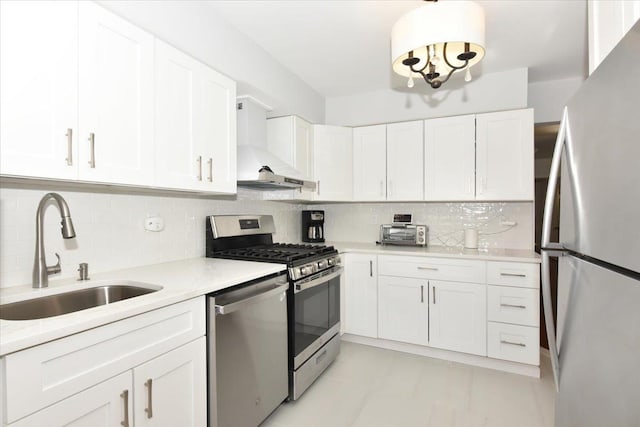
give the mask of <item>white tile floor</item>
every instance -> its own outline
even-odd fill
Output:
[[[339,357],[298,401],[284,403],[263,423],[263,427],[338,427],[343,426],[380,427],[553,427],[554,390],[548,358],[542,357],[542,377],[538,379],[356,344],[343,341]]]

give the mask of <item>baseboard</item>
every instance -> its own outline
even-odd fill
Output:
[[[381,348],[408,353],[480,367],[502,371],[536,378],[540,378],[540,367],[538,366],[519,363],[489,358],[484,356],[480,356],[439,349],[423,346],[381,339],[372,338],[349,334],[345,334],[341,337],[343,341],[356,343]]]

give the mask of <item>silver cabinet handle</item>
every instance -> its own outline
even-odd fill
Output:
[[[129,392],[128,390],[124,390],[120,395],[121,398],[123,398],[124,404],[124,415],[123,420],[120,424],[124,427],[129,427],[129,401],[128,403]]]
[[[526,344],[522,343],[513,342],[504,340],[501,340],[500,342],[501,344],[514,345],[512,346],[526,347]]]
[[[317,183],[317,194],[319,197],[320,193],[320,180],[318,180]]]
[[[209,171],[208,180],[210,182],[212,182],[213,178],[212,171],[212,167],[213,159],[210,157],[207,162],[208,164],[208,173]]]
[[[504,307],[517,308],[521,309],[525,309],[528,308],[524,305],[517,305],[501,303],[500,306]]]
[[[198,165],[198,173],[197,177],[198,181],[202,181],[202,156],[198,156],[196,160],[196,161]]]
[[[502,273],[501,271],[500,275],[502,276],[517,277],[526,277],[526,274],[507,273]]]
[[[387,188],[388,186],[387,190],[389,198],[390,197],[392,196],[392,189],[393,191],[392,181],[388,181]]]
[[[421,294],[421,303],[424,303],[424,285],[422,285],[420,286]]]
[[[436,290],[435,286],[433,286],[433,290],[432,299],[434,306],[436,303]]]
[[[384,183],[381,179],[380,184],[380,196],[384,196]]]
[[[152,402],[152,379],[150,378],[145,382],[145,386],[147,389],[148,394],[147,409],[146,407],[144,411],[147,413],[147,419],[151,419],[153,415]]]
[[[95,136],[94,132],[89,134],[90,152],[90,158],[89,162],[90,168],[94,168],[96,167],[95,156]]]
[[[371,259],[369,263],[370,265],[370,277],[373,277],[373,272],[372,265],[373,267],[373,262]]]
[[[72,166],[73,165],[72,148],[72,134],[73,132],[71,128],[68,128],[66,133],[67,141],[67,156],[65,160],[66,160],[68,166]]]
[[[418,271],[419,270],[423,270],[438,271],[439,269],[435,267],[429,267],[417,266]]]

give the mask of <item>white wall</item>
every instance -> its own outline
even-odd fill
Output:
[[[301,205],[252,200],[256,197],[252,192],[239,190],[238,200],[219,200],[153,195],[112,194],[95,191],[58,191],[55,184],[48,186],[16,186],[0,188],[0,288],[31,283],[35,246],[35,215],[37,206],[42,196],[50,191],[56,191],[65,198],[69,206],[77,235],[75,239],[63,240],[60,233],[60,216],[55,206],[49,205],[46,210],[44,230],[46,257],[49,265],[55,265],[55,252],[61,255],[62,273],[49,278],[77,277],[78,263],[89,262],[89,272],[101,272],[149,264],[205,256],[205,216],[215,214],[274,214],[276,230],[273,240],[285,242],[299,241]],[[146,232],[143,227],[143,220],[150,215],[159,215],[165,219],[165,230],[161,232]]]
[[[401,91],[389,89],[342,97],[326,98],[326,124],[352,126],[358,126],[382,123],[395,122],[483,112],[523,108],[527,108],[527,82],[528,70],[523,68],[504,72],[484,74],[465,84],[461,76],[457,76],[437,90],[431,89],[424,81],[416,80],[414,88]]]
[[[319,209],[325,211],[325,237],[331,241],[348,241],[373,243],[378,240],[380,224],[392,222],[393,213],[413,213],[413,223],[429,225],[429,245],[463,247],[465,228],[475,228],[479,230],[479,248],[504,248],[534,250],[534,221],[533,202],[489,203],[473,202],[475,203],[351,203],[316,205],[307,206],[308,209]],[[500,224],[501,220],[518,222],[515,227],[504,226]]]
[[[529,84],[528,89],[528,107],[534,108],[534,123],[557,122],[561,120],[563,108],[579,87],[584,80],[584,77],[575,77],[567,79],[537,82]]]
[[[213,7],[208,6],[206,1],[118,1],[108,0],[99,2],[104,6],[169,43],[199,59],[238,82],[238,95],[251,94],[275,108],[271,116],[296,114],[314,123],[323,123],[325,119],[325,108],[324,97],[320,95],[217,13]]]

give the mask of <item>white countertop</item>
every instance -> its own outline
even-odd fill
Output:
[[[493,261],[521,262],[532,263],[541,263],[540,255],[531,250],[503,249],[498,248],[480,249],[467,249],[460,247],[430,246],[426,247],[412,246],[382,245],[373,243],[351,242],[326,242],[325,245],[332,245],[342,253],[354,252],[361,253],[369,253],[389,255],[403,255],[469,259]]]
[[[107,281],[118,280],[136,281],[162,286],[162,290],[115,303],[50,318],[31,320],[14,321],[0,320],[0,356],[142,313],[165,306],[220,290],[248,281],[282,271],[286,269],[285,264],[280,264],[205,258],[196,258],[90,275],[92,280],[80,283],[75,279],[51,280],[48,288],[32,289],[30,285],[0,289],[0,303],[6,303],[79,289],[99,286]]]

